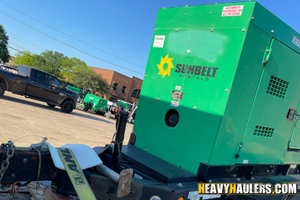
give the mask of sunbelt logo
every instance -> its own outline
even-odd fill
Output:
[[[208,81],[212,78],[215,78],[217,75],[218,67],[204,66],[200,64],[196,63],[185,64],[181,63],[176,63],[175,65],[176,67],[173,73],[175,73],[179,75],[177,76],[187,79],[191,79]],[[158,72],[159,76],[161,74],[163,79],[166,75],[170,76],[172,68],[174,68],[173,62],[172,62],[174,58],[170,58],[168,53],[165,57],[161,57],[160,63],[158,64],[157,65],[159,71]]]
[[[170,76],[171,69],[174,68],[172,61],[174,59],[172,58],[167,57],[170,55],[168,54],[163,58],[162,56],[161,59],[160,64],[157,64],[159,71],[158,75],[159,74],[163,76],[162,77],[163,79],[166,75]],[[165,68],[163,67],[166,63],[168,65],[167,69],[163,69]]]

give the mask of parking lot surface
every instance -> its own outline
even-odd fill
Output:
[[[112,137],[115,132],[116,119],[108,119],[102,116],[89,112],[85,112],[80,109],[76,109],[70,114],[61,113],[60,107],[51,108],[45,103],[26,98],[25,97],[6,92],[2,98],[0,98],[0,143],[7,143],[7,140],[15,141],[15,146],[22,147],[27,147],[35,143],[41,142],[43,137],[47,137],[49,143],[56,147],[57,147],[67,144],[85,144],[91,147],[102,146],[111,142]],[[133,127],[132,124],[127,123],[125,134],[125,138],[123,144],[127,144]]]

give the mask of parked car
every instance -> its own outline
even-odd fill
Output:
[[[59,106],[63,112],[67,113],[71,113],[76,106],[76,102],[79,97],[77,93],[64,87],[64,85],[53,75],[31,67],[24,65],[20,65],[15,69],[10,68],[4,65],[1,65],[0,70],[0,98],[6,92],[4,91],[9,91],[15,94],[22,95],[26,97],[45,102],[51,107]]]

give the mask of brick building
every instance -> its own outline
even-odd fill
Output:
[[[132,103],[136,101],[138,101],[138,97],[136,98],[131,96],[133,92],[139,94],[141,89],[143,80],[133,76],[132,78],[126,76],[115,71],[100,68],[92,67],[95,73],[100,74],[101,74],[104,79],[106,79],[110,87],[109,94],[109,96],[105,98],[111,101],[116,100],[123,100],[127,102]]]

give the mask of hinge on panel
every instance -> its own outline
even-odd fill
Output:
[[[269,48],[267,48],[265,52],[262,64],[265,66],[267,63],[269,59],[272,49],[271,47]]]

